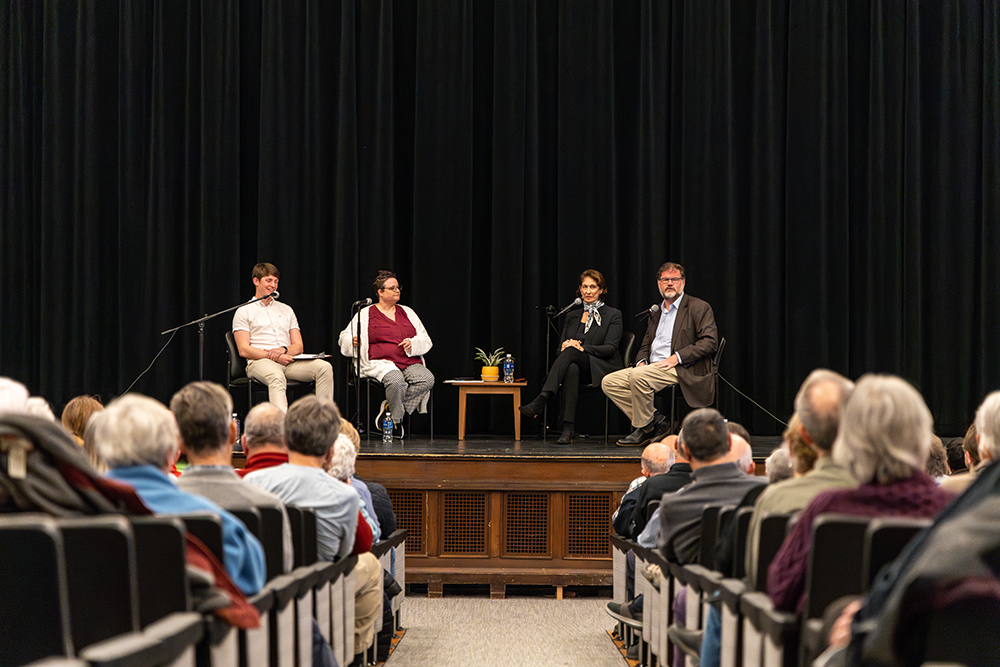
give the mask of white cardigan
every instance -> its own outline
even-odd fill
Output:
[[[368,338],[369,309],[378,306],[372,305],[361,310],[353,317],[348,325],[339,335],[339,344],[342,355],[352,358],[356,356],[356,351],[360,349],[361,359],[361,376],[374,378],[381,382],[386,374],[397,368],[394,362],[384,359],[372,360],[368,358],[369,343]],[[416,335],[410,338],[411,348],[407,356],[414,357],[419,356],[423,363],[423,355],[431,349],[433,344],[421,321],[412,309],[406,306],[396,305],[405,311],[407,317],[416,330]],[[353,338],[358,330],[358,320],[360,316],[360,344],[358,348],[353,347]]]

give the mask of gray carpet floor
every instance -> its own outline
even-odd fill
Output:
[[[405,599],[402,623],[407,632],[387,662],[386,667],[470,666],[485,667],[516,667],[522,665],[536,667],[585,666],[598,667],[623,667],[627,665],[607,634],[614,621],[604,612],[607,599],[591,598],[558,600],[542,598],[512,598],[501,600],[466,597],[431,599],[415,596]]]

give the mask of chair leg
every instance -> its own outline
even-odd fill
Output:
[[[609,437],[609,404],[610,400],[606,395],[605,408],[605,419],[604,440],[604,444],[607,445]]]
[[[671,433],[673,433],[675,428],[676,410],[676,398],[677,384],[673,384],[671,388],[671,421],[670,423]]]
[[[434,419],[433,396],[434,392],[432,387],[429,398],[430,427],[430,441],[433,442],[434,440]]]
[[[370,444],[372,427],[370,417],[370,411],[371,405],[370,392],[371,380],[368,380],[365,385],[366,391],[366,412],[365,425],[366,439]],[[360,413],[360,405],[359,407],[359,415]],[[359,377],[359,382],[361,381]]]

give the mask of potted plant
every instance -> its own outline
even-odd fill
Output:
[[[483,363],[481,375],[483,381],[491,382],[499,380],[499,364],[504,354],[503,348],[501,347],[489,354],[480,348],[476,348],[475,359]]]

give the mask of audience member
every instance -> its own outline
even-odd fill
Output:
[[[84,447],[84,434],[86,426],[91,416],[97,412],[103,410],[103,405],[97,398],[87,395],[81,395],[70,400],[64,408],[61,415],[61,422],[63,426],[79,446]]]
[[[679,450],[691,465],[694,481],[673,494],[665,494],[661,500],[658,545],[667,560],[683,563],[695,562],[700,546],[700,527],[701,517],[705,506],[735,504],[753,487],[765,484],[764,480],[747,474],[746,469],[741,469],[739,463],[730,460],[733,438],[729,433],[722,415],[714,409],[704,408],[691,412],[684,420],[681,431]],[[742,460],[748,457],[739,450],[732,454]]]
[[[613,526],[619,534],[632,539],[641,532],[647,521],[648,503],[653,500],[659,500],[663,494],[675,491],[690,482],[690,466],[686,463],[674,473],[676,454],[674,447],[677,437],[669,436],[661,442],[649,444],[644,450],[641,459],[641,474],[645,481],[623,497],[621,509],[617,517],[613,517]],[[685,474],[680,473],[685,466],[689,471]]]
[[[783,434],[784,442],[788,449],[793,462],[793,477],[802,477],[813,469],[819,456],[818,448],[813,447],[802,435],[803,428],[798,413],[793,413]]]
[[[363,482],[353,478],[357,451],[348,436],[341,432],[335,441],[327,471],[330,475],[351,487],[359,496],[361,500],[360,511],[364,520],[368,523],[372,534],[372,542],[378,542],[380,535],[379,523],[374,513],[371,493]]]
[[[844,407],[838,435],[833,448],[834,461],[849,471],[859,484],[858,488],[826,491],[816,496],[795,524],[769,568],[767,590],[777,608],[792,611],[802,611],[805,595],[805,585],[813,522],[822,513],[836,513],[860,516],[900,516],[932,518],[947,504],[953,494],[942,491],[922,469],[930,447],[933,419],[919,392],[897,376],[865,375],[859,382]]]
[[[939,484],[951,473],[948,467],[946,449],[938,436],[934,435],[931,440],[931,444],[927,459],[925,463],[925,472]]]
[[[54,423],[58,423],[57,419],[48,402],[45,398],[38,396],[30,396],[26,402],[25,411],[28,414],[43,418]]]
[[[765,489],[756,502],[748,531],[745,559],[748,585],[756,590],[762,582],[756,582],[757,561],[760,539],[761,521],[766,515],[797,512],[805,508],[821,491],[855,487],[857,482],[847,469],[834,462],[831,451],[837,436],[841,415],[845,404],[854,388],[853,383],[845,377],[825,369],[818,369],[809,374],[801,386],[795,398],[795,415],[784,436],[793,451],[802,452],[804,448],[797,441],[804,441],[817,457],[812,470],[800,477],[778,483]]]
[[[246,416],[242,443],[246,458],[246,468],[234,470],[241,477],[245,477],[248,473],[288,462],[288,450],[284,442],[284,411],[272,403],[266,402],[253,407]]]
[[[352,553],[359,524],[360,498],[349,486],[327,474],[324,469],[331,457],[334,444],[341,431],[341,417],[336,405],[330,400],[311,394],[290,405],[285,418],[284,436],[289,452],[289,462],[247,474],[245,480],[274,493],[287,504],[312,509],[317,515],[318,556],[323,560],[334,561]],[[354,644],[355,662],[361,664],[363,652],[372,642],[375,622],[383,595],[381,566],[377,558],[368,551],[360,554],[354,572],[356,582]]]
[[[391,499],[385,487],[378,483],[365,480],[355,473],[353,479],[366,485],[371,495],[372,504],[380,529],[380,533],[383,538],[387,538],[396,530],[397,522]],[[360,454],[361,446],[360,435],[354,425],[346,420],[342,420],[341,432],[349,438],[355,447],[356,452]]]
[[[221,386],[210,382],[192,382],[173,395],[169,409],[174,413],[181,436],[181,448],[190,463],[176,483],[180,489],[208,498],[226,510],[240,510],[258,507],[278,508],[282,514],[283,572],[292,571],[294,557],[291,527],[284,505],[277,496],[246,482],[237,475],[231,466],[231,458],[238,427],[231,417],[233,408],[231,395]]]
[[[964,492],[974,481],[982,466],[979,448],[979,439],[977,433],[977,427],[974,422],[968,428],[963,441],[963,447],[965,454],[966,472],[954,475],[942,481],[941,488],[956,494]]]
[[[27,388],[17,381],[4,377],[0,377],[0,413],[10,412],[11,413],[25,413],[29,394]]]
[[[246,594],[253,594],[259,591],[265,580],[266,571],[263,551],[259,542],[238,519],[208,499],[180,490],[167,473],[176,460],[180,436],[175,418],[166,407],[154,399],[136,394],[126,394],[92,417],[86,433],[92,436],[102,459],[111,468],[108,477],[132,485],[147,507],[155,513],[181,514],[204,511],[218,514],[222,521],[224,554],[223,562],[235,584]]]
[[[966,491],[937,516],[932,526],[918,535],[889,570],[881,574],[859,606],[844,610],[834,627],[827,653],[821,657],[826,665],[892,664],[920,665],[944,660],[949,664],[994,664],[997,643],[991,634],[1000,606],[1000,587],[995,556],[1000,548],[1000,468],[983,461],[980,472]],[[977,411],[975,424],[979,447],[996,457],[1000,449],[1000,391],[987,396]],[[928,646],[932,641],[937,643],[935,655],[928,655]],[[852,621],[851,634],[843,632],[844,626]],[[950,630],[930,632],[941,627],[943,621]]]
[[[765,468],[767,480],[769,485],[792,478],[794,473],[793,461],[785,444],[782,444],[773,450],[767,458],[765,462]]]
[[[946,446],[948,467],[952,476],[967,471],[968,467],[965,460],[965,452],[963,446],[964,439],[960,437],[950,439]]]

